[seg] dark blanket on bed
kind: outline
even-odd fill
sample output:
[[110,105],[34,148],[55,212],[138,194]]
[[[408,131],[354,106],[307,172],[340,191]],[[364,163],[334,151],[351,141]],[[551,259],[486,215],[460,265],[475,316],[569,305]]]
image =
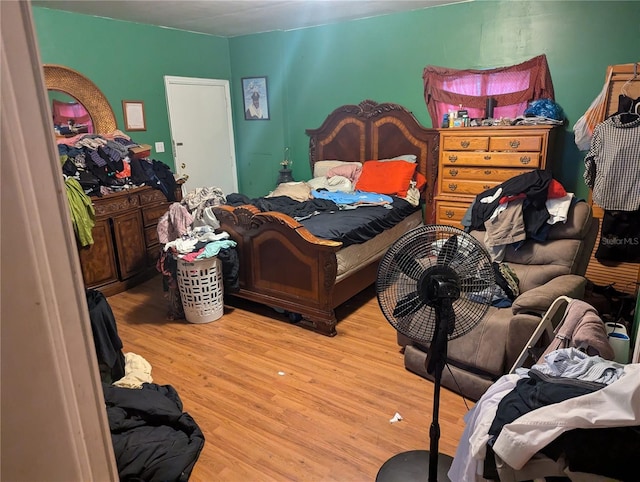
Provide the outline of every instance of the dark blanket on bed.
[[314,235],[320,238],[343,242],[343,247],[364,242],[393,226],[420,208],[413,206],[404,199],[392,196],[393,204],[386,206],[362,206],[346,209],[342,208],[332,201],[317,199],[302,202],[296,201],[286,196],[250,199],[242,194],[231,194],[226,197],[227,204],[235,206],[246,204],[254,205],[263,212],[274,211],[286,214],[297,220]]

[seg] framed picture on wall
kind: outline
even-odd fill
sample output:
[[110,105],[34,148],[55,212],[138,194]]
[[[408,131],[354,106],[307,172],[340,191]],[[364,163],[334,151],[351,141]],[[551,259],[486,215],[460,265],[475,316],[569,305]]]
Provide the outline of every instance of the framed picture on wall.
[[124,118],[125,130],[130,131],[146,131],[146,126],[144,112],[144,101],[135,101],[123,100],[122,103]]
[[242,83],[242,88],[244,103],[244,114],[245,120],[270,120],[267,85],[267,77],[246,77],[241,79]]

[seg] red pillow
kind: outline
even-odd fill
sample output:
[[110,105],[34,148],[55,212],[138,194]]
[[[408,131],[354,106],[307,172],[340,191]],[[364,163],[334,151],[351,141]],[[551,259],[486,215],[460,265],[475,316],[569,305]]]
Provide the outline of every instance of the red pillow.
[[391,195],[396,195],[401,192],[406,194],[416,169],[416,164],[403,161],[368,161],[363,164],[362,171],[358,180],[355,185],[355,190]]

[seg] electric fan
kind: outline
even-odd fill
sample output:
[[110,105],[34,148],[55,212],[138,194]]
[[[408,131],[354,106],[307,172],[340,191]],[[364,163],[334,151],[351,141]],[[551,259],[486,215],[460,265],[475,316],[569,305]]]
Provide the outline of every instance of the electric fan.
[[381,260],[377,273],[376,292],[380,308],[391,325],[399,332],[417,342],[430,344],[427,360],[427,370],[434,378],[433,415],[429,433],[430,439],[430,451],[418,450],[401,453],[388,460],[380,469],[376,478],[377,482],[423,480],[427,472],[429,482],[448,480],[447,473],[452,461],[451,457],[438,453],[440,430],[438,422],[441,375],[446,362],[448,340],[460,337],[472,330],[482,319],[491,303],[495,282],[491,260],[484,247],[472,236],[457,228],[443,225],[424,225],[407,232],[392,245]]

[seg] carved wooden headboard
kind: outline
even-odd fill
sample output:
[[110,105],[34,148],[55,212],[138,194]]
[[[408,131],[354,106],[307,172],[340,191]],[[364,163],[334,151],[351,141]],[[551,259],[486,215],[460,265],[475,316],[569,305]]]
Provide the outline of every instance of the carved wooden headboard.
[[385,159],[407,154],[414,154],[418,160],[418,170],[427,178],[427,186],[423,194],[425,204],[426,222],[431,223],[435,218],[434,194],[437,172],[438,130],[423,127],[411,113],[400,105],[391,103],[378,103],[371,100],[365,100],[357,105],[344,105],[331,112],[319,128],[305,130],[310,137],[309,150],[309,157],[312,173],[316,160],[338,160],[363,163],[369,160]]

